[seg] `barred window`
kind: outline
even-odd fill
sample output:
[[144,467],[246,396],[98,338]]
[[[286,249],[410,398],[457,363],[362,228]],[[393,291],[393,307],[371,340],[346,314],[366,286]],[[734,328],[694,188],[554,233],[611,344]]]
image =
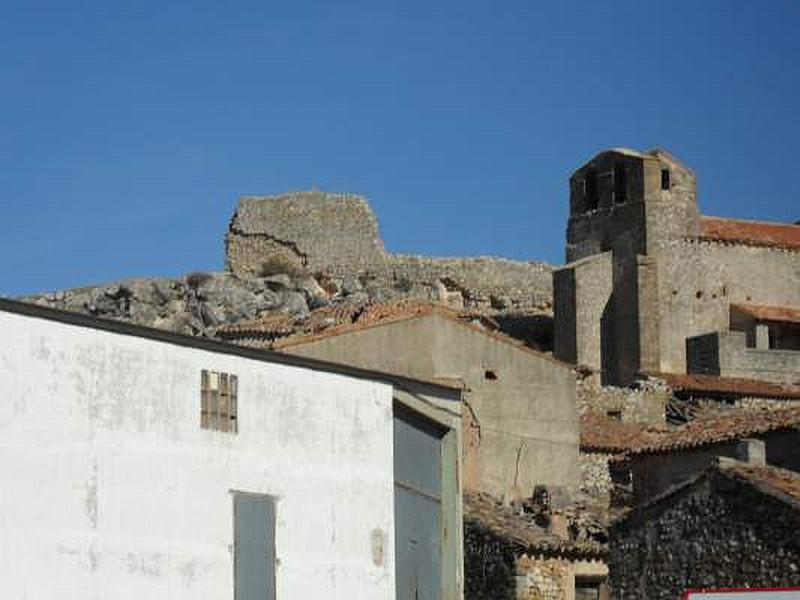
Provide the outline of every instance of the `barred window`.
[[201,428],[231,433],[237,433],[237,413],[238,379],[236,375],[206,370],[201,370]]

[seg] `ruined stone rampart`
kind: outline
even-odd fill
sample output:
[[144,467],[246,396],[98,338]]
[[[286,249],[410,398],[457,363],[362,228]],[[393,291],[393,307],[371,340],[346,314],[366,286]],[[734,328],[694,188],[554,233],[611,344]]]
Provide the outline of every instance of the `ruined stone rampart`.
[[386,255],[378,231],[377,221],[366,200],[358,196],[317,192],[304,192],[278,196],[242,198],[231,222],[227,238],[226,256],[228,269],[236,275],[243,278],[261,275],[260,271],[269,261],[282,260],[313,272],[325,272],[340,276],[354,272],[380,272],[386,270]]
[[336,279],[357,278],[363,283],[442,301],[458,306],[502,310],[550,309],[552,302],[552,269],[547,263],[518,261],[489,257],[463,258],[442,258],[387,253],[379,234],[377,220],[366,199],[357,196],[313,191],[267,197],[242,199],[232,220],[227,237],[226,265],[233,274],[242,278],[267,275],[287,268],[304,270],[314,275]]

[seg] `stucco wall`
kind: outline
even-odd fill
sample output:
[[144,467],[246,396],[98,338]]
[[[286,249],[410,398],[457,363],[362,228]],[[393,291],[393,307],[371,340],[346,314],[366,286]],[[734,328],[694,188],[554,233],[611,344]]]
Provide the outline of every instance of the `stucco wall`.
[[[7,598],[156,599],[233,599],[233,525],[231,489],[277,496],[277,597],[394,598],[392,436],[392,389],[389,385],[0,312],[0,374],[6,395],[0,406],[0,557],[0,580]],[[239,433],[234,435],[200,429],[200,369],[226,371],[239,376]],[[373,532],[383,541],[383,557],[373,563]]]
[[[464,448],[464,487],[485,491],[497,497],[526,497],[531,495],[534,485],[541,484],[572,489],[577,485],[578,427],[575,397],[575,375],[570,369],[548,358],[437,315],[396,322],[320,339],[286,348],[290,353],[330,360],[420,378],[454,378],[463,380],[467,389],[465,400],[470,412],[471,430]],[[495,378],[486,378],[490,370]]]

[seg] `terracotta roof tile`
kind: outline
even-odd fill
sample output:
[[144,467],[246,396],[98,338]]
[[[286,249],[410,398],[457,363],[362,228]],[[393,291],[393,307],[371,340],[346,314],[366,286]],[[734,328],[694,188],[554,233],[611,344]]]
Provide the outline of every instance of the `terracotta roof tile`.
[[224,339],[230,339],[252,337],[264,337],[270,339],[291,334],[295,329],[295,318],[288,314],[271,314],[255,320],[229,325],[223,326],[217,329],[217,334]]
[[362,307],[350,305],[332,305],[319,308],[311,312],[309,316],[302,325],[301,330],[312,333],[321,331],[329,327],[353,322],[362,311]]
[[593,540],[584,540],[578,541],[561,538],[535,523],[533,517],[511,507],[506,507],[493,498],[485,494],[470,492],[464,492],[464,520],[476,524],[490,531],[495,535],[519,546],[522,552],[579,558],[593,558],[605,556],[606,551],[605,545]]
[[734,410],[722,415],[698,418],[678,428],[659,435],[652,439],[630,449],[629,454],[640,454],[666,452],[698,447],[705,445],[729,441],[780,430],[800,429],[800,406],[792,406],[787,408],[754,410]]
[[800,226],[793,224],[739,220],[704,216],[700,218],[701,238],[738,244],[794,249],[800,249]]
[[581,415],[580,422],[581,435],[580,440],[580,446],[582,450],[587,451],[614,453],[625,453],[655,442],[662,435],[667,431],[666,426],[659,427],[641,423],[619,421],[593,411],[587,411]]
[[748,482],[764,491],[770,492],[774,495],[784,496],[796,501],[800,501],[800,474],[795,472],[771,466],[753,466],[743,463],[726,462],[720,465],[720,470],[731,477]]
[[461,324],[489,337],[514,346],[525,352],[531,353],[563,368],[571,368],[566,364],[545,353],[527,346],[521,341],[494,330],[494,320],[483,315],[455,310],[446,306],[418,300],[402,300],[395,303],[366,306],[353,323],[342,323],[317,332],[307,332],[300,330],[294,335],[275,340],[271,346],[278,350],[368,328],[424,316],[439,315]]
[[772,321],[800,323],[800,308],[793,307],[747,304],[731,304],[731,308],[749,315],[756,320],[765,321]]
[[698,418],[679,427],[671,428],[613,420],[599,414],[588,411],[581,416],[581,450],[633,455],[676,451],[735,440],[779,430],[800,429],[800,406],[791,406],[786,408],[753,410],[732,410],[728,413]]
[[757,380],[740,378],[734,378],[697,374],[661,374],[653,373],[651,376],[665,381],[676,393],[705,394],[710,396],[753,397],[788,399],[800,399],[800,387],[780,384]]
[[756,466],[726,458],[720,458],[706,470],[669,488],[659,495],[625,513],[615,520],[611,527],[613,536],[613,530],[634,520],[641,524],[653,520],[654,511],[657,511],[677,495],[696,489],[697,485],[705,481],[717,482],[721,477],[726,481],[744,485],[784,502],[796,511],[800,511],[800,474],[771,466]]

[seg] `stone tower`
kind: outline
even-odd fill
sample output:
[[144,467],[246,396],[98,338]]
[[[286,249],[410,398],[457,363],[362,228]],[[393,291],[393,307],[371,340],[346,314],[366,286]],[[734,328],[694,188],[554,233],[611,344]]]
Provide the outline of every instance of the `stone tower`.
[[621,149],[603,151],[575,172],[570,180],[570,215],[567,233],[567,265],[554,272],[555,355],[562,360],[600,371],[605,384],[630,384],[640,374],[700,374],[781,382],[800,383],[800,228],[796,224],[749,221],[704,216],[698,211],[695,174],[663,149],[643,153]]
[[659,149],[643,153],[622,148],[601,152],[575,172],[570,179],[570,214],[567,232],[566,260],[568,264],[554,273],[555,317],[555,355],[560,359],[601,371],[606,383],[627,383],[643,370],[658,370],[656,351],[658,332],[657,320],[658,282],[655,257],[677,240],[698,235],[699,214],[696,201],[696,180],[693,172],[670,154]]

